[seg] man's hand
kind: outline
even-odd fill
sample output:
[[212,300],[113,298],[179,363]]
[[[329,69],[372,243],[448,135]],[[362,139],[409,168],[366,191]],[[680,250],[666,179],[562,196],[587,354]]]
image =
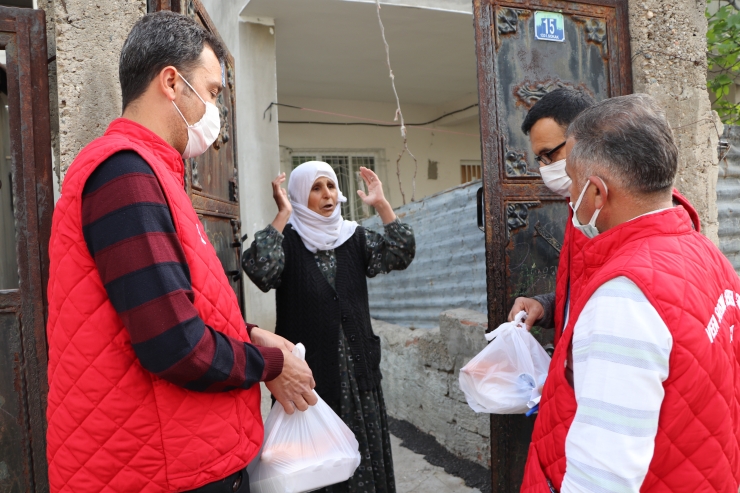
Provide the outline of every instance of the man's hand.
[[279,376],[265,384],[275,398],[283,407],[287,414],[293,414],[294,410],[294,406],[300,411],[306,411],[308,407],[316,404],[318,400],[316,395],[313,391],[315,384],[311,371],[306,362],[296,357],[289,351],[282,349],[284,358],[283,370]]
[[294,344],[282,337],[273,333],[258,327],[252,328],[250,337],[253,344],[258,346],[276,348],[282,349],[289,352],[292,352],[294,348]]
[[524,321],[527,330],[530,330],[533,325],[544,315],[544,309],[541,303],[534,299],[530,298],[521,297],[516,299],[514,304],[509,314],[508,321],[510,322],[514,321],[516,315],[522,310],[526,312],[527,316]]

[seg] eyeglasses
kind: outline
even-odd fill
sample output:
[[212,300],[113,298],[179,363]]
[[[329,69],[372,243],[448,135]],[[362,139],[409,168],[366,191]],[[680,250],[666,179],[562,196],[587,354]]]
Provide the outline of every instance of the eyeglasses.
[[542,165],[548,165],[552,163],[552,155],[564,146],[566,143],[565,141],[560,144],[551,150],[547,152],[542,153],[534,158],[535,160]]

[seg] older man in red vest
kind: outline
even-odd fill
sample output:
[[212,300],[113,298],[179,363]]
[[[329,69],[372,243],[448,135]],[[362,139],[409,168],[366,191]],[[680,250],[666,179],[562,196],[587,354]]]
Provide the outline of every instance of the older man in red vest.
[[133,28],[121,52],[119,72],[123,99],[123,117],[113,121],[103,136],[84,148],[69,168],[54,216],[50,246],[49,317],[49,375],[47,451],[51,491],[76,493],[105,491],[168,492],[172,491],[249,492],[245,467],[256,455],[263,441],[259,382],[263,380],[279,402],[292,412],[291,401],[300,411],[315,403],[311,370],[291,353],[292,343],[244,322],[236,297],[184,189],[184,158],[199,156],[213,143],[220,130],[220,114],[214,103],[222,88],[225,50],[218,40],[186,16],[165,12],[145,16]]
[[740,280],[721,252],[692,226],[690,205],[674,206],[671,196],[679,155],[664,114],[652,98],[641,94],[606,100],[583,112],[570,126],[567,135],[567,172],[572,180],[571,191],[574,227],[590,238],[573,264],[580,282],[570,288],[571,305],[562,337],[553,357],[529,451],[522,491],[527,493],[622,492],[737,492],[740,479],[740,368],[738,361],[740,342],[734,340],[735,326],[740,327]]

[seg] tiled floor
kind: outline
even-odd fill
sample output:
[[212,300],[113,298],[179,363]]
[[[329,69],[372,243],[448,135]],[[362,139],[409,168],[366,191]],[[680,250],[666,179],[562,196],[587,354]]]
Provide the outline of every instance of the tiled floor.
[[480,493],[480,490],[467,487],[462,479],[447,474],[442,468],[429,464],[422,455],[417,454],[400,445],[401,440],[391,434],[391,439],[396,480],[397,493]]

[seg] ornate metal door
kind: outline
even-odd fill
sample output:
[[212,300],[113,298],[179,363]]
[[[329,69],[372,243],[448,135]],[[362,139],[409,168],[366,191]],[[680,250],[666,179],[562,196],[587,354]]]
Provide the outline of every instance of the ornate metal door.
[[[237,156],[235,122],[234,59],[229,53],[224,72],[225,87],[219,96],[217,104],[221,114],[221,132],[213,146],[203,155],[197,158],[187,160],[186,165],[187,189],[194,207],[200,218],[206,233],[214,247],[238,299],[243,313],[244,309],[243,290],[240,260],[241,245],[240,238],[241,225],[238,198]],[[186,14],[193,18],[206,29],[219,36],[205,9],[198,0],[149,0],[149,11],[170,10]]]
[[[546,93],[559,87],[579,87],[589,92],[598,100],[632,92],[627,0],[587,0],[578,2],[554,0],[474,0],[482,144],[489,327],[495,327],[504,321],[515,298],[554,291],[559,252],[568,215],[568,204],[544,186],[526,137],[519,128],[529,108]],[[534,420],[520,415],[491,415],[492,457],[492,491],[506,493],[519,490]],[[542,344],[552,341],[552,334],[534,330]]]
[[0,221],[2,225],[0,247],[0,491],[24,493],[48,491],[45,439],[45,419],[47,388],[46,370],[47,366],[45,327],[46,315],[46,287],[48,279],[48,244],[50,235],[53,200],[45,15],[43,11],[37,10],[0,7],[0,52],[5,55],[4,66],[0,66]]

